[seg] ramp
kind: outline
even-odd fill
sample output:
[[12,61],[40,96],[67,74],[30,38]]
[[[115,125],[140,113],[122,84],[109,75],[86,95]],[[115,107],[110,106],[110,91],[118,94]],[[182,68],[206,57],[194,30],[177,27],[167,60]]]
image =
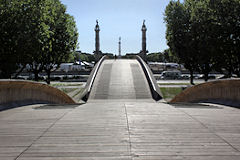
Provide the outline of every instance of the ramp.
[[152,98],[150,88],[149,88],[147,80],[141,67],[138,61],[136,60],[123,60],[119,59],[121,60],[104,60],[99,70],[93,85],[92,90],[90,94],[89,99],[150,99]]

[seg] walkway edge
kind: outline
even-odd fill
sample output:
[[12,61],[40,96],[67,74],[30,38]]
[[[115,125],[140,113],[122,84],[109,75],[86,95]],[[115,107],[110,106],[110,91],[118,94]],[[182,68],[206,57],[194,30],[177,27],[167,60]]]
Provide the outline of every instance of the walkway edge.
[[157,83],[150,69],[140,56],[136,56],[136,58],[140,64],[143,70],[149,85],[152,96],[152,98],[156,101],[158,101],[162,99],[162,95]]
[[106,58],[106,56],[103,56],[97,63],[94,67],[92,71],[91,72],[86,84],[85,88],[83,92],[82,97],[81,99],[86,102],[87,102],[88,99],[93,85],[95,79],[100,67],[102,63]]

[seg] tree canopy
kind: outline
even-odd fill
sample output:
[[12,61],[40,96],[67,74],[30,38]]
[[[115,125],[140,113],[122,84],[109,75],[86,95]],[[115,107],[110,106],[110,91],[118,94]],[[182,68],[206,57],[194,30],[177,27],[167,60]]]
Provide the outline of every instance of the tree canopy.
[[66,7],[58,0],[26,0],[22,1],[14,0],[5,0],[0,2],[0,35],[1,33],[0,42],[0,77],[5,78],[10,78],[11,74],[20,66],[25,66],[26,64],[30,64],[31,68],[35,75],[36,81],[38,73],[45,69],[49,73],[55,67],[59,66],[60,63],[69,57],[72,52],[76,48],[78,35],[75,23],[73,17],[66,13]]
[[178,63],[179,61],[177,57],[178,56],[173,55],[169,49],[164,50],[163,52],[151,53],[147,54],[147,61],[150,62],[171,62]]
[[204,74],[205,80],[208,80],[208,74],[213,70],[223,71],[224,68],[230,76],[233,72],[239,76],[240,72],[239,67],[240,63],[239,58],[240,54],[239,51],[240,47],[239,43],[240,39],[240,1],[238,0],[186,0],[182,3],[179,1],[175,1],[171,0],[166,8],[165,13],[165,21],[167,25],[166,39],[172,53],[177,56],[180,60],[190,72],[197,71]]

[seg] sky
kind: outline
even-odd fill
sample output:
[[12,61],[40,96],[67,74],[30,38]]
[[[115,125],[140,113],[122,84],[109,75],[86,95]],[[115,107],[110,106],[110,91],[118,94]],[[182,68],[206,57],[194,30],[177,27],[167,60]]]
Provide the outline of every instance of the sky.
[[104,53],[111,53],[118,54],[118,40],[120,36],[122,40],[121,50],[122,48],[122,55],[129,53],[136,53],[140,52],[141,48],[141,35],[142,37],[141,29],[143,20],[146,20],[145,24],[147,28],[147,49],[150,53],[157,52],[161,52],[168,48],[165,37],[166,28],[166,24],[164,22],[164,11],[170,0],[61,0],[63,4],[67,7],[67,12],[74,17],[78,29],[79,37],[78,39],[79,47],[77,50],[81,50],[83,52],[92,53],[95,49],[95,33],[94,29],[96,24],[96,19],[98,19],[100,28],[100,50]]

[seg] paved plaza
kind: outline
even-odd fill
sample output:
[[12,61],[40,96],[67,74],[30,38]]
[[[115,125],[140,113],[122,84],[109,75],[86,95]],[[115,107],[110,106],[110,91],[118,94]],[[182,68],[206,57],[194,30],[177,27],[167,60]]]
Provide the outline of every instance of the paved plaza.
[[150,100],[144,102],[143,100],[124,102],[120,100],[107,101],[103,100],[96,100],[83,105],[47,106],[35,105],[7,110],[0,112],[0,160],[87,160],[91,159],[110,160],[155,160],[159,159],[170,160],[174,159],[177,160],[240,160],[240,110],[234,108],[219,106],[193,105],[170,105],[162,103],[157,103]]

